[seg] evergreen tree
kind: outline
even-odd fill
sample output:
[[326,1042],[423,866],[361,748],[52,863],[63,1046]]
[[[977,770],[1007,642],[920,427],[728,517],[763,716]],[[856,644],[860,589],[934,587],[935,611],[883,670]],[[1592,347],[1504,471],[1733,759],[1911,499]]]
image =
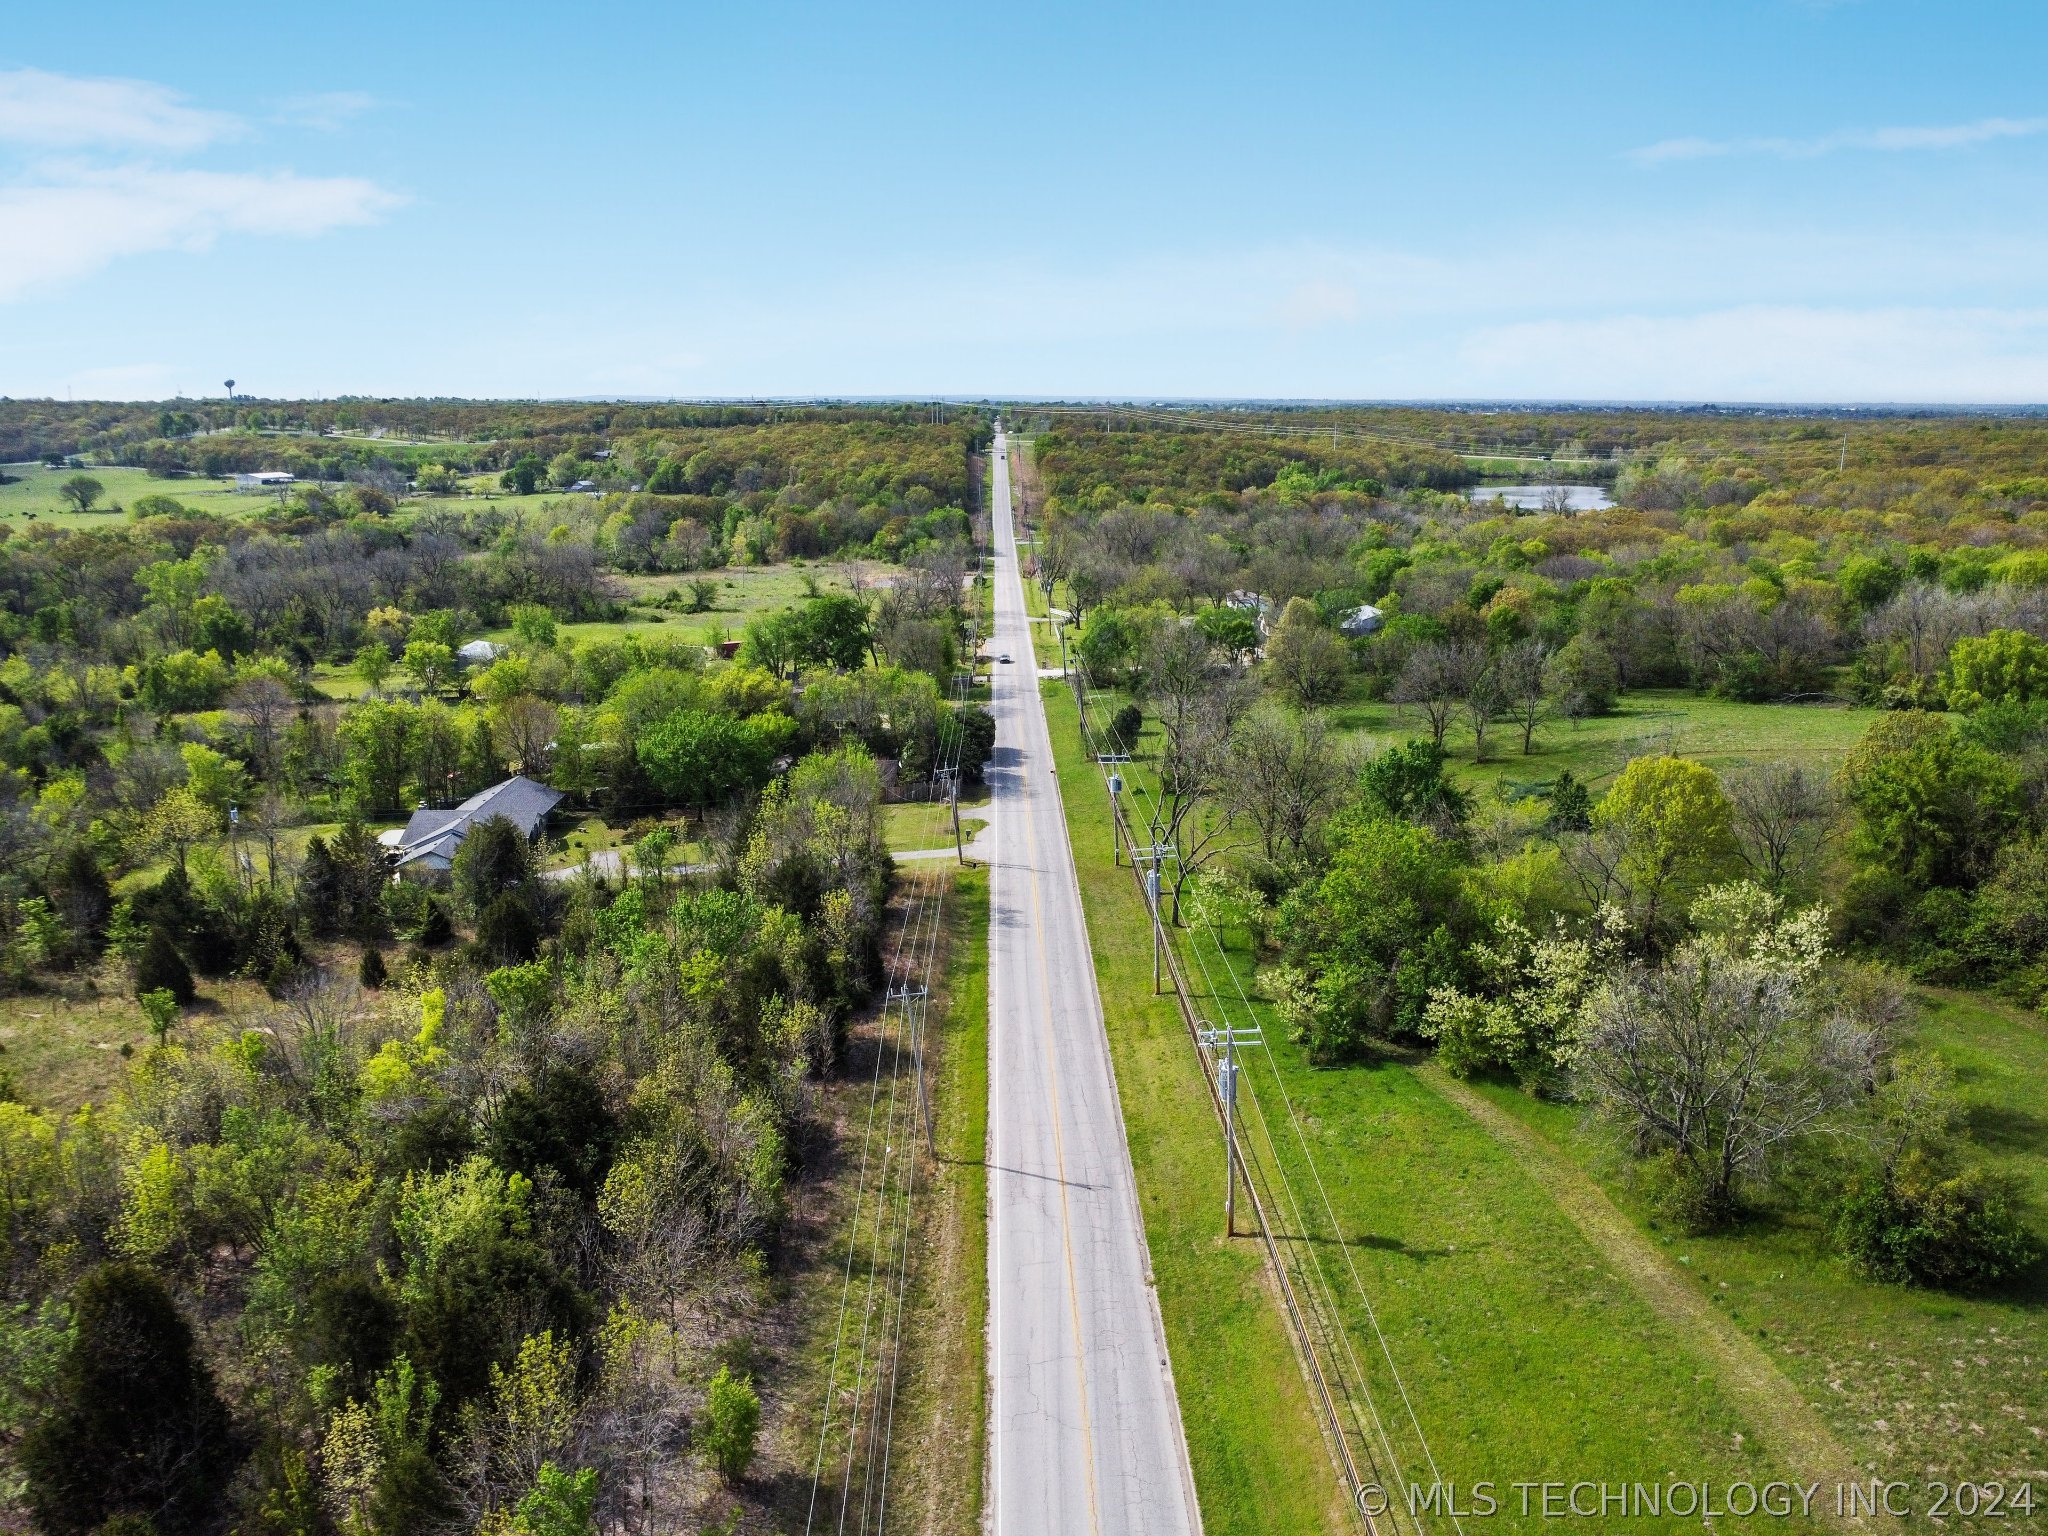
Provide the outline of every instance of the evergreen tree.
[[316,937],[333,937],[339,930],[341,923],[342,900],[340,871],[325,838],[316,834],[309,840],[298,878],[296,902],[301,917]]
[[152,925],[136,969],[134,993],[138,996],[159,990],[170,992],[181,1006],[188,1006],[196,999],[192,976],[169,933],[160,925]]
[[95,959],[104,947],[113,901],[112,890],[90,846],[80,841],[70,845],[53,872],[49,893],[51,908],[66,924],[68,958],[75,960]]
[[470,829],[454,857],[451,874],[454,889],[465,911],[480,916],[501,896],[512,894],[524,896],[533,876],[531,853],[526,840],[517,827],[504,817],[493,817]]
[[1549,796],[1551,807],[1545,826],[1552,832],[1588,830],[1591,824],[1592,801],[1587,787],[1568,770],[1560,770]]
[[212,1514],[211,1502],[232,1464],[228,1416],[186,1323],[159,1279],[139,1266],[105,1265],[87,1274],[74,1295],[74,1334],[58,1370],[50,1410],[24,1437],[19,1452],[30,1504],[43,1530],[62,1536],[80,1536],[122,1512],[144,1513],[165,1533],[195,1529]]

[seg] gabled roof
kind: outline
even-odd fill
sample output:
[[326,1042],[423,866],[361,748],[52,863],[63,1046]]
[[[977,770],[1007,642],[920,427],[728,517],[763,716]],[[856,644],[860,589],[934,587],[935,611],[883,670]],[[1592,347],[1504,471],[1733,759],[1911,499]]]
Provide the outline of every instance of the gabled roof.
[[427,858],[450,860],[471,827],[497,817],[510,821],[529,839],[538,831],[548,815],[564,797],[563,793],[523,776],[514,776],[471,797],[455,808],[422,809],[414,813],[398,839],[396,864],[403,865]]

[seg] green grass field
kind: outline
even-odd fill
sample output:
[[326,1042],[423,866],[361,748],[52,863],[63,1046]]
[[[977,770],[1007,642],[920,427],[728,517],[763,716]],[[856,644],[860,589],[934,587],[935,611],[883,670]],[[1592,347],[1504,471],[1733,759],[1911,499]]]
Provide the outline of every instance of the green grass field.
[[[1714,1315],[1758,1345],[1796,1403],[1809,1406],[1858,1468],[1887,1477],[2020,1481],[2048,1477],[2048,1334],[2041,1316],[2045,1276],[2004,1296],[1970,1298],[1864,1282],[1834,1254],[1821,1217],[1768,1198],[1741,1229],[1709,1238],[1682,1237],[1661,1227],[1630,1183],[1629,1162],[1607,1132],[1570,1106],[1538,1101],[1509,1086],[1480,1084],[1471,1090],[1551,1149],[1570,1176],[1599,1189],[1621,1220]],[[1308,1123],[1343,1229],[1391,1228],[1411,1248],[1416,1228],[1447,1234],[1454,1212],[1442,1192],[1515,1149],[1398,1065],[1310,1073],[1284,1044],[1271,1053]],[[1536,758],[1456,765],[1466,779],[1548,779],[1565,766],[1599,786],[1636,752],[1673,749],[1722,767],[1757,756],[1790,759],[1830,771],[1868,726],[1873,711],[1731,703],[1678,693],[1632,695],[1614,718],[1545,729]],[[2041,1082],[2048,1079],[2048,1020],[1977,995],[1929,989],[1906,1041],[1939,1052],[1953,1067],[1985,1159],[2031,1191],[2037,1228],[2048,1231],[2048,1119],[2039,1111]],[[1556,1246],[1546,1238],[1505,1266],[1483,1297],[1468,1297],[1499,1333],[1568,1339],[1588,1305],[1553,1264]],[[1628,1420],[1662,1410],[1655,1378],[1632,1374],[1652,1342],[1631,1328],[1629,1359],[1600,1366],[1601,1393],[1588,1394],[1562,1373],[1553,1382],[1559,1404],[1596,1404],[1604,1393]],[[1477,1444],[1507,1379],[1495,1359],[1483,1412],[1418,1368],[1410,1390],[1442,1393],[1445,1416]],[[1581,1466],[1590,1455],[1623,1471],[1657,1464],[1601,1427],[1557,1443]],[[1488,1193],[1496,1249],[1547,1200],[1540,1188]],[[1386,705],[1343,710],[1348,729],[1383,742],[1416,733]],[[1440,1347],[1461,1325],[1456,1317],[1417,1310],[1411,1325]],[[1402,1315],[1397,1271],[1393,1304],[1381,1303],[1381,1321]],[[1248,977],[1250,956],[1234,942],[1227,958]],[[1439,1305],[1450,1266],[1431,1265]],[[1098,835],[1069,807],[1083,845]],[[1532,1269],[1548,1282],[1531,1292],[1519,1284]],[[1741,1428],[1745,1453],[1759,1441],[1753,1424]],[[1358,1203],[1347,1214],[1345,1188],[1356,1188]],[[1224,957],[1208,953],[1220,981]],[[1698,1444],[1717,1443],[1703,1423]]]
[[[1681,1236],[1663,1228],[1630,1186],[1627,1162],[1606,1131],[1569,1106],[1539,1102],[1508,1086],[1479,1085],[1476,1091],[1542,1135],[1597,1180],[1650,1237],[1677,1260],[1721,1310],[1757,1339],[1859,1459],[1886,1477],[2013,1482],[2048,1479],[2048,1324],[2042,1315],[2048,1289],[2043,1275],[2005,1295],[1972,1297],[1873,1283],[1857,1277],[1833,1251],[1819,1217],[1767,1197],[1743,1228],[1707,1238]],[[1908,1040],[1949,1060],[1988,1161],[2021,1179],[2033,1193],[2036,1230],[2048,1228],[2048,1119],[2041,1114],[2041,1084],[2048,1079],[2048,1021],[1964,993],[1930,992]]]
[[912,1278],[896,1445],[891,1467],[891,1507],[902,1512],[889,1528],[932,1536],[975,1536],[981,1529],[981,1496],[986,1452],[987,1170],[984,1159],[988,1110],[988,873],[983,868],[951,871],[940,1007],[934,1009],[928,1046],[939,1157],[919,1210],[920,1260]]
[[[1488,729],[1486,762],[1474,762],[1471,730],[1461,722],[1444,741],[1462,777],[1483,787],[1546,784],[1565,768],[1599,791],[1633,756],[1669,752],[1695,758],[1718,770],[1740,761],[1762,757],[1799,762],[1826,772],[1836,768],[1881,711],[1872,709],[1814,705],[1740,703],[1674,690],[1639,690],[1624,695],[1613,715],[1577,722],[1550,719],[1537,729],[1533,754],[1522,754],[1519,731],[1504,721]],[[1428,733],[1426,722],[1414,711],[1378,701],[1345,703],[1331,710],[1332,724],[1365,746],[1376,747]]]
[[1311,1401],[1256,1243],[1224,1240],[1220,1232],[1219,1135],[1187,1033],[1171,1000],[1151,995],[1148,928],[1128,871],[1110,864],[1107,811],[1077,740],[1071,700],[1058,683],[1049,683],[1047,698],[1067,815],[1150,1254],[1207,1536],[1293,1535],[1354,1529],[1321,1439]]
[[[1303,1223],[1384,1413],[1395,1460],[1411,1479],[1430,1475],[1349,1273],[1355,1264],[1442,1476],[1457,1480],[1679,1476],[1720,1479],[1781,1475],[1776,1449],[1733,1409],[1709,1370],[1580,1235],[1508,1150],[1399,1064],[1339,1072],[1313,1071],[1275,1027],[1246,1080],[1275,1117],[1271,1145],[1302,1192],[1313,1187],[1279,1103],[1279,1083],[1292,1096],[1343,1238],[1336,1239],[1314,1206]],[[1107,798],[1079,743],[1071,695],[1053,682],[1046,695],[1132,1149],[1208,1530],[1291,1532],[1343,1528],[1325,1496],[1335,1484],[1298,1370],[1279,1365],[1293,1354],[1254,1244],[1220,1240],[1219,1135],[1186,1034],[1169,1003],[1150,997],[1146,920],[1128,870],[1110,864]],[[1692,1528],[1680,1521],[1631,1523],[1630,1531]],[[1245,1011],[1207,956],[1238,1023]],[[1486,1528],[1533,1528],[1506,1511]]]
[[[953,845],[952,820],[943,802],[912,802],[887,803],[882,807],[886,844],[892,853],[948,847]],[[987,821],[985,807],[989,797],[985,787],[962,795],[960,822],[962,838],[970,840]]]
[[[845,1431],[860,1371],[866,1412],[875,1408],[873,1369],[883,1353],[879,1330],[895,1333],[885,1280],[870,1293],[866,1263],[893,1245],[902,1173],[882,1174],[885,1142],[917,1160],[896,1400],[890,1437],[888,1517],[879,1530],[970,1536],[979,1529],[985,1420],[986,1194],[988,887],[986,871],[927,864],[899,883],[892,901],[892,925],[910,920],[920,890],[945,900],[926,1044],[936,1158],[931,1157],[915,1116],[908,1054],[894,1096],[887,1074],[873,1078],[875,1043],[900,1037],[901,1011],[872,1009],[852,1023],[847,1056],[824,1083],[817,1110],[821,1139],[806,1154],[804,1176],[792,1182],[782,1250],[770,1285],[775,1307],[752,1331],[764,1365],[762,1447],[747,1493],[779,1518],[745,1530],[839,1529]],[[837,1382],[817,1507],[810,1503],[827,1380]],[[888,1210],[888,1244],[873,1246],[877,1210]],[[865,1463],[854,1471],[850,1510],[861,1505]],[[890,1191],[877,1206],[877,1180]]]
[[[93,468],[81,471],[45,469],[40,463],[0,465],[0,472],[10,477],[11,482],[0,486],[0,525],[22,526],[32,518],[65,527],[121,526],[125,523],[125,509],[143,496],[166,495],[191,508],[227,516],[245,516],[274,504],[274,498],[235,492],[232,481],[197,478],[160,479],[139,468]],[[96,509],[80,515],[59,498],[59,486],[81,472],[101,482],[106,494]],[[110,511],[116,504],[124,509],[121,514]]]
[[[0,1063],[14,1074],[20,1099],[40,1109],[68,1111],[86,1103],[106,1104],[120,1090],[131,1054],[150,1049],[149,1029],[132,994],[126,965],[111,959],[87,975],[60,977],[44,990],[0,996]],[[218,978],[194,977],[198,1002],[184,1013],[174,1038],[194,1039],[233,1021],[249,1020],[275,1005],[258,983],[241,977]],[[347,947],[336,960],[352,974],[357,951]]]

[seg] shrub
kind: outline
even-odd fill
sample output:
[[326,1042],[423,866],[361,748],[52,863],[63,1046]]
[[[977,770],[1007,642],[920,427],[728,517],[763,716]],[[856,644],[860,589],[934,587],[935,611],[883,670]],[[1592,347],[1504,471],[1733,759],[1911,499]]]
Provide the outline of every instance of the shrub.
[[732,1484],[743,1478],[753,1457],[760,1416],[760,1403],[748,1377],[733,1377],[729,1367],[722,1366],[710,1383],[706,1399],[704,1424],[697,1438],[723,1479]]
[[454,936],[454,927],[446,906],[437,899],[429,898],[415,935],[416,942],[425,949],[447,945]]
[[1647,1159],[1638,1171],[1639,1185],[1650,1208],[1664,1221],[1686,1235],[1703,1235],[1725,1227],[1730,1214],[1726,1197],[1716,1193],[1697,1167],[1670,1148],[1663,1148]]
[[598,1528],[594,1514],[598,1493],[597,1472],[586,1468],[572,1474],[558,1469],[549,1461],[541,1465],[533,1487],[520,1501],[509,1529],[516,1536],[593,1536]]
[[1933,1161],[1915,1154],[1907,1157],[1889,1179],[1867,1179],[1854,1183],[1838,1204],[1834,1227],[1837,1244],[1857,1268],[1874,1279],[1949,1289],[1980,1289],[2012,1279],[2040,1260],[2040,1245],[2021,1219],[2019,1195],[2013,1183],[1975,1166],[1944,1175]]
[[383,988],[387,979],[387,968],[381,951],[373,946],[363,951],[358,968],[358,982],[364,988],[373,990]]
[[158,989],[141,993],[138,999],[152,1036],[160,1047],[165,1043],[171,1029],[177,1021],[179,1006],[175,996],[169,989]]

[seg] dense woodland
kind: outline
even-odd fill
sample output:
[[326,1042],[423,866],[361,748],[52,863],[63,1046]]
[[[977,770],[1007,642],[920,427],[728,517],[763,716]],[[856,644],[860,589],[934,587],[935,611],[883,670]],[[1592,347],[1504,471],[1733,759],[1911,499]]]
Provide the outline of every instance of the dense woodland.
[[[1812,1206],[1851,1264],[1883,1279],[1963,1287],[2032,1284],[2044,1223],[2018,1188],[1980,1165],[1943,1063],[1902,1049],[1910,980],[1973,987],[2048,1009],[2048,486],[2042,425],[1966,418],[1853,423],[1721,419],[1699,427],[1644,414],[1597,433],[1573,421],[1574,444],[1618,442],[1652,424],[1672,439],[1615,465],[1613,511],[1527,514],[1432,488],[1433,477],[1354,440],[1061,417],[1039,439],[1038,584],[1078,628],[1071,647],[1090,684],[1118,699],[1108,746],[1137,750],[1142,813],[1178,854],[1164,871],[1171,918],[1252,933],[1267,993],[1313,1059],[1332,1065],[1422,1046],[1459,1074],[1503,1078],[1605,1115],[1659,1207],[1685,1230],[1726,1229],[1763,1197]],[[1650,688],[1752,705],[1759,738],[1800,713],[1856,703],[1885,710],[1836,771],[1756,755],[1725,772],[1651,746],[1598,786],[1566,771],[1518,779],[1511,764]],[[1345,721],[1390,706],[1398,729],[1367,743]],[[1471,440],[1482,424],[1436,418],[1437,440]],[[1479,780],[1462,766],[1505,758],[1508,768]],[[1532,422],[1522,443],[1558,437]]]
[[[153,492],[119,505],[81,485],[68,518],[0,524],[0,988],[28,998],[117,990],[151,1022],[109,1102],[58,1106],[0,1053],[0,1496],[50,1531],[570,1532],[678,1529],[703,1488],[744,1480],[761,1413],[736,1322],[780,1263],[789,1189],[818,1151],[817,1104],[875,987],[890,883],[883,802],[928,792],[940,763],[986,761],[993,724],[955,685],[969,622],[985,413],[885,408],[240,402],[133,407],[0,401],[0,458],[150,469]],[[2043,1219],[1979,1157],[1941,1062],[1898,1046],[1914,980],[2048,1006],[2048,423],[2005,418],[1337,411],[1044,416],[1034,449],[1032,577],[1054,606],[1171,843],[1170,916],[1252,934],[1266,992],[1313,1058],[1332,1067],[1407,1049],[1597,1111],[1674,1221],[1724,1229],[1765,1197],[1814,1207],[1845,1262],[1885,1282],[1965,1289],[2035,1284]],[[1774,721],[1855,702],[1885,711],[1836,771],[1758,760],[1725,773],[1652,749],[1603,782],[1471,772],[1559,739],[1648,688],[1737,702]],[[371,828],[516,773],[542,779],[639,836],[631,879],[553,879],[503,822],[472,835],[447,882],[393,881]],[[617,623],[636,582],[663,575],[671,604],[708,611],[722,571],[801,561],[809,589],[735,633],[737,655]],[[1555,455],[1540,477],[1594,477],[1618,500],[1609,512],[1517,514],[1462,494],[1498,452]],[[228,516],[180,500],[238,468],[292,470],[302,483]],[[269,999],[230,1029],[207,997],[232,981]],[[456,650],[484,632],[510,637],[489,662],[463,667]],[[1387,706],[1400,728],[1361,742],[1352,714]]]
[[[970,604],[970,456],[986,425],[827,411],[717,426],[721,413],[544,410],[517,453],[477,449],[495,499],[395,482],[372,460],[231,518],[182,505],[183,480],[75,526],[16,525],[0,546],[0,988],[55,1000],[110,987],[133,996],[153,1031],[112,1101],[71,1110],[0,1061],[0,1506],[48,1530],[349,1532],[695,1530],[698,1504],[746,1477],[761,1416],[743,1324],[777,1270],[788,1186],[819,1148],[818,1097],[841,1069],[848,1022],[872,1001],[894,871],[881,834],[884,798],[928,793],[941,762],[979,772],[994,726],[955,686]],[[462,797],[519,771],[638,831],[625,876],[553,878],[510,822],[488,820],[466,838],[446,880],[394,879],[371,825]],[[900,561],[885,586],[820,587],[747,623],[734,656],[654,630],[578,632],[621,611],[620,580],[830,553]],[[208,436],[264,468],[303,465],[299,440],[253,434]],[[98,456],[136,414],[111,407],[52,451]],[[523,461],[551,449],[555,483],[604,482],[572,496],[521,485]],[[463,667],[456,649],[487,627],[512,633],[488,663]],[[223,1017],[212,997],[231,984],[268,993],[269,1005]]]

